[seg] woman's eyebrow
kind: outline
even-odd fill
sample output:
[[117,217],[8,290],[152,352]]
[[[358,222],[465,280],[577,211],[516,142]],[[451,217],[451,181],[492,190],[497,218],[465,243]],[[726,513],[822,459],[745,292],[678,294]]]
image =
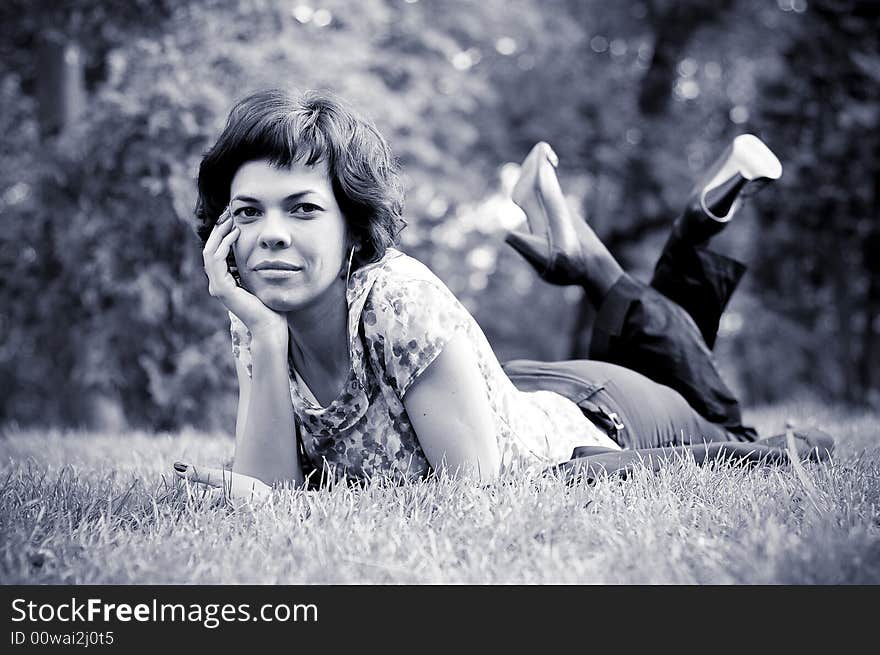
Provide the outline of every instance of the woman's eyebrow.
[[[305,190],[300,192],[294,193],[287,196],[283,199],[283,202],[287,202],[299,199],[310,194],[317,194],[317,192],[310,190]],[[230,203],[236,201],[236,200],[245,202],[260,203],[261,201],[256,198],[239,194],[231,199]]]

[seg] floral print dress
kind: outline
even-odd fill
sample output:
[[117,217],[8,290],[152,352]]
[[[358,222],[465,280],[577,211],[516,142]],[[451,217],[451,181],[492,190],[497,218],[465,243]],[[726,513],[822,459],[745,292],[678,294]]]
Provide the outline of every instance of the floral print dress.
[[[588,420],[574,402],[552,391],[520,392],[506,375],[478,324],[453,294],[423,263],[392,248],[378,261],[351,273],[347,289],[349,342],[351,369],[343,390],[327,407],[321,407],[289,363],[290,394],[304,451],[313,466],[320,469],[326,466],[336,478],[361,479],[379,476],[400,480],[421,478],[432,471],[402,402],[407,390],[454,336],[463,331],[472,347],[484,378],[502,459],[502,470],[523,469],[534,472],[569,459],[575,446],[593,445],[619,449],[618,445]],[[250,334],[242,322],[230,312],[233,353],[251,372]]]

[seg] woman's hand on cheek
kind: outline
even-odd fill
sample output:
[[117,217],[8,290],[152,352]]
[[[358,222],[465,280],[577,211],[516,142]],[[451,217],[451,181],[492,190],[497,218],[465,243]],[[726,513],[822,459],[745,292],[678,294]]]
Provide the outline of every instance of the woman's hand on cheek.
[[223,488],[227,496],[235,502],[261,502],[271,498],[272,488],[256,478],[223,469],[204,467],[196,467],[190,464],[175,461],[173,468],[175,475],[190,482],[201,484],[215,488]]
[[220,301],[247,326],[251,333],[264,333],[279,337],[287,335],[287,324],[285,316],[269,308],[257,297],[237,284],[229,269],[227,259],[233,244],[239,236],[240,228],[234,225],[228,207],[218,220],[207,241],[203,251],[203,261],[209,284],[209,293]]

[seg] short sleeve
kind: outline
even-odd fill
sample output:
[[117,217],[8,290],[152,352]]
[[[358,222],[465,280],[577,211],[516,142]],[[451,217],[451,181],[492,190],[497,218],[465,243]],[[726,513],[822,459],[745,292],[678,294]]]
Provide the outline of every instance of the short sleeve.
[[251,333],[242,321],[232,312],[228,312],[230,319],[230,329],[232,345],[232,350],[234,358],[244,364],[249,377],[252,377],[252,363],[250,347],[251,339]]
[[365,337],[383,373],[382,380],[391,385],[401,399],[415,381],[443,350],[445,346],[458,332],[466,329],[471,316],[449,290],[438,280],[408,279],[397,275],[376,281],[365,306],[362,318]]

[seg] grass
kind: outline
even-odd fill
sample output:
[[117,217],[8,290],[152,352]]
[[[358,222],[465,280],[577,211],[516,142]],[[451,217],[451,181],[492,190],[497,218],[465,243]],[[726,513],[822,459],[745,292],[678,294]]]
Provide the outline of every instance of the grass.
[[259,509],[231,508],[216,491],[188,489],[168,473],[174,459],[217,465],[232,455],[232,437],[199,433],[106,435],[59,431],[5,430],[0,437],[0,577],[2,584],[438,583],[769,584],[880,584],[880,448],[878,415],[806,402],[752,410],[748,418],[764,432],[778,431],[790,416],[800,425],[814,424],[834,434],[839,442],[833,464],[807,464],[804,480],[789,466],[748,469],[720,464],[699,467],[686,460],[672,463],[656,475],[640,469],[629,480],[603,479],[593,486],[567,485],[556,479],[509,479],[491,489],[472,488],[447,479],[395,488],[377,483],[361,489],[339,487],[313,492],[278,491],[271,504]]

